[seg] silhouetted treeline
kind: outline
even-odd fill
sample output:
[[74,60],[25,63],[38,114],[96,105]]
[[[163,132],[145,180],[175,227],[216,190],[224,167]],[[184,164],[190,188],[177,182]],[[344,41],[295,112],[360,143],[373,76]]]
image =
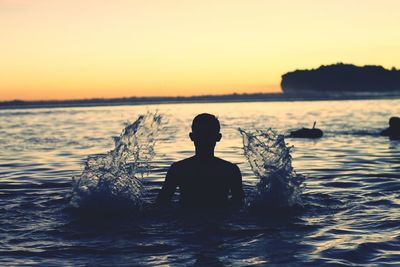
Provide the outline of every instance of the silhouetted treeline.
[[298,70],[284,74],[282,77],[281,86],[284,93],[291,92],[309,91],[330,92],[391,92],[396,91],[400,92],[400,70],[393,68],[390,70],[386,69],[381,66],[377,66],[369,65],[361,67],[350,64],[337,63],[337,64],[325,66],[323,65],[316,69],[306,70]]
[[262,93],[250,94],[235,94],[221,95],[207,95],[183,97],[180,96],[176,97],[135,97],[113,98],[99,98],[87,99],[65,100],[47,100],[29,101],[17,100],[0,102],[0,109],[11,108],[20,108],[43,107],[64,107],[87,106],[129,105],[150,104],[173,103],[187,103],[218,102],[261,101],[272,101],[282,99],[282,93],[274,93],[266,94]]

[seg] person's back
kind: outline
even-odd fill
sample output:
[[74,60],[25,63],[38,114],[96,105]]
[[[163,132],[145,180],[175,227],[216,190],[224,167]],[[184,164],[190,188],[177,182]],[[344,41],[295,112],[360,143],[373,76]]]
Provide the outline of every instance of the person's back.
[[[178,186],[180,190],[180,198],[181,204],[185,207],[199,207],[208,208],[224,206],[230,202],[241,203],[244,197],[241,174],[239,169],[236,165],[221,159],[214,156],[214,149],[216,144],[221,138],[219,123],[215,116],[208,114],[199,114],[193,121],[190,137],[195,144],[196,152],[195,156],[177,162],[171,165],[166,177],[165,182],[158,198],[158,203],[165,203],[170,201]],[[228,198],[231,194],[231,199]]]

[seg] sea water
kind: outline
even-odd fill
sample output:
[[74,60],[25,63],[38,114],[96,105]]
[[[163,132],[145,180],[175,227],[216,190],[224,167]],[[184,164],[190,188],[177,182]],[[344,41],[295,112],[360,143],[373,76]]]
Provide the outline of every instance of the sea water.
[[[5,110],[0,111],[0,266],[29,265],[93,265],[152,266],[159,265],[188,266],[196,264],[206,266],[225,265],[247,266],[252,265],[337,266],[398,265],[400,261],[400,182],[400,141],[379,136],[379,132],[386,127],[390,116],[398,115],[399,100],[361,100],[354,101],[274,102],[206,104],[177,104],[161,105]],[[192,118],[203,111],[217,115],[221,122],[222,140],[217,145],[215,155],[237,164],[241,170],[248,206],[238,211],[198,216],[182,214],[173,210],[159,210],[152,206],[171,163],[193,155],[193,145],[188,136]],[[315,120],[325,133],[323,138],[317,140],[293,139],[285,137],[293,129],[311,125]],[[120,207],[132,216],[127,217],[113,214],[102,217],[81,216],[93,209],[107,210]],[[282,216],[268,207],[259,206],[250,212],[252,203],[271,203],[278,207],[292,206],[298,212]],[[153,116],[147,117],[145,124],[135,123],[142,115],[155,110],[162,116],[161,122]],[[149,208],[135,213],[136,203]],[[148,156],[138,156],[137,151],[149,151]],[[120,142],[122,136],[133,137]]]
[[[80,175],[72,178],[72,194],[70,203],[74,208],[83,209],[90,213],[95,212],[107,213],[117,211],[129,212],[128,208],[139,209],[145,204],[143,194],[145,187],[142,182],[144,166],[148,169],[150,162],[155,155],[154,147],[162,116],[150,113],[138,117],[134,122],[126,125],[119,137],[114,137],[115,147],[106,153],[88,156],[84,164],[84,169]],[[247,207],[253,207],[258,206],[262,207],[279,208],[291,207],[297,205],[301,205],[301,186],[305,176],[296,174],[291,163],[290,147],[285,143],[283,135],[279,135],[272,128],[266,131],[258,130],[253,133],[238,128],[243,140],[243,151],[255,175],[260,180],[247,198]],[[137,174],[141,175],[140,179]]]

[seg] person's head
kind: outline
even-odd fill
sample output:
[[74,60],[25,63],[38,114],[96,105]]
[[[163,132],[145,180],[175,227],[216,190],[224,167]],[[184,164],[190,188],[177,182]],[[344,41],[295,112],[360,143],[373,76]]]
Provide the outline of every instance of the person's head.
[[197,152],[203,152],[201,151],[208,152],[213,151],[217,142],[221,140],[222,136],[220,132],[220,124],[218,119],[214,115],[206,113],[198,114],[193,120],[192,125],[192,131],[189,135],[191,140],[194,142]]
[[389,126],[392,128],[400,129],[400,118],[398,117],[391,117],[389,121]]

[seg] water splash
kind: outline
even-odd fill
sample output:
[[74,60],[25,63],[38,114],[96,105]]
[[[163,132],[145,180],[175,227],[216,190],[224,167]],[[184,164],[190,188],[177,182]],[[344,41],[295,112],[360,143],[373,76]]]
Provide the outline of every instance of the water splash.
[[148,173],[150,160],[155,156],[154,147],[157,134],[161,120],[161,116],[151,113],[147,113],[146,115],[142,115],[134,122],[125,127],[119,137],[114,137],[115,146],[114,149],[104,154],[89,156],[84,165],[84,169],[80,175],[73,178],[73,186],[72,195],[70,203],[73,207],[107,210],[118,208],[123,210],[126,206],[140,208],[143,204],[142,196],[144,189],[138,175],[143,176],[144,173]]
[[287,207],[291,207],[301,205],[301,195],[303,187],[304,176],[298,174],[293,170],[290,152],[291,148],[286,145],[283,135],[277,134],[274,130],[270,129],[263,131],[258,130],[252,133],[239,129],[243,139],[243,144],[244,154],[248,161],[254,173],[259,179],[256,189],[248,204],[250,206]]

